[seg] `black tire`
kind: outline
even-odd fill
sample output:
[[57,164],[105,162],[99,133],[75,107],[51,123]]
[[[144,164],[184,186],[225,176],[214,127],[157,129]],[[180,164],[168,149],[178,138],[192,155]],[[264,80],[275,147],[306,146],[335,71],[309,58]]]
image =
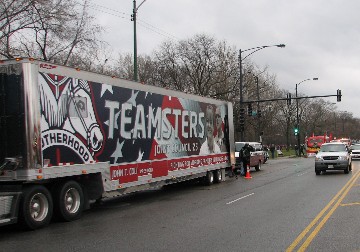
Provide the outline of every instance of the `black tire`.
[[56,187],[54,191],[54,212],[57,219],[64,221],[71,221],[76,220],[80,218],[82,214],[84,206],[84,195],[83,191],[81,187],[77,182],[73,181],[68,181],[63,183]]
[[34,185],[28,187],[24,189],[20,206],[20,210],[19,214],[20,222],[25,228],[32,230],[38,229],[46,226],[50,223],[53,213],[53,203],[51,195],[47,188],[41,185]]
[[261,162],[260,159],[258,165],[255,166],[255,170],[258,171],[262,170],[261,169]]
[[214,180],[214,175],[212,171],[208,171],[204,179],[205,179],[205,185],[208,185],[209,186],[213,184]]
[[214,173],[214,182],[217,183],[221,183],[222,181],[222,171],[223,170],[220,169],[216,170],[212,173]]
[[320,175],[321,173],[321,171],[315,171],[316,175]]
[[349,174],[349,167],[347,167],[344,171],[345,174]]

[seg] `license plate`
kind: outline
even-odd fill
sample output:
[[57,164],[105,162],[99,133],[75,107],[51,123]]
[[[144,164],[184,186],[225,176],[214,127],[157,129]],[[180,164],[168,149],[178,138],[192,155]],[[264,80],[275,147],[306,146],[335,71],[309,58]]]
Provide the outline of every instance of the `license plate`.
[[328,168],[334,168],[334,166],[332,165],[328,165]]

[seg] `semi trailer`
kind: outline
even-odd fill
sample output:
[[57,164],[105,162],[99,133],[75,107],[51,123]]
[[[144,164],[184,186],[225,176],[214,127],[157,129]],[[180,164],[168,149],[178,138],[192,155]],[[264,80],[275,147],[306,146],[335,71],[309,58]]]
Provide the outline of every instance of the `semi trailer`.
[[202,178],[208,184],[223,181],[228,173],[234,169],[235,162],[234,145],[233,110],[231,102],[218,100],[158,87],[29,58],[19,58],[11,60],[0,61],[0,225],[19,223],[30,229],[37,229],[48,225],[54,217],[68,222],[79,219],[83,211],[91,207],[91,203],[108,198],[192,179]]

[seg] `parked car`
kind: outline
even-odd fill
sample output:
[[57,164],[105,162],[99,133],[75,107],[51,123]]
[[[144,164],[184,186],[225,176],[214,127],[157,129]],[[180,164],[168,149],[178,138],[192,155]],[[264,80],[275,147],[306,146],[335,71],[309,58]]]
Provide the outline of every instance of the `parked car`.
[[254,167],[256,171],[262,170],[261,169],[261,165],[265,163],[265,152],[264,152],[262,144],[259,142],[235,142],[235,156],[236,160],[235,169],[240,169],[241,167],[240,151],[246,143],[249,143],[254,149],[254,151],[250,153],[250,167]]
[[346,144],[339,142],[331,142],[329,143],[325,143],[321,146],[319,151],[315,157],[315,171],[316,175],[320,175],[321,172],[325,172],[327,170],[343,170],[345,174],[348,174],[351,169],[351,160],[350,151]]
[[269,154],[267,150],[262,151],[264,152],[264,163],[266,163],[266,162],[269,158]]
[[350,147],[350,154],[352,159],[360,159],[360,144],[352,144]]

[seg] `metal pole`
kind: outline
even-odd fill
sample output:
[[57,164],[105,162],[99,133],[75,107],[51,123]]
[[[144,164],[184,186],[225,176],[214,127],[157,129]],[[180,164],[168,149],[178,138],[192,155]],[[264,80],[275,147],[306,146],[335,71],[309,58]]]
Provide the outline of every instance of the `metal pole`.
[[336,114],[334,111],[334,127],[335,125],[334,130],[335,131],[334,134],[336,136],[337,136],[337,132],[336,119]]
[[[298,130],[297,139],[297,146],[298,150],[297,155],[300,156],[300,137],[299,120],[299,111],[298,100],[297,98],[296,101],[296,109],[297,113],[296,116],[297,124],[296,126]],[[296,84],[296,95],[295,93],[296,99],[297,97],[298,94],[297,91],[298,84]]]
[[133,0],[133,20],[132,20],[134,23],[134,75],[133,77],[136,82],[138,81],[138,77],[137,60],[137,48],[136,25],[136,17],[137,13],[136,0]]
[[[258,114],[260,109],[260,104],[261,103],[257,102],[257,122],[258,120],[257,127],[257,136],[260,142],[261,142],[260,133],[260,118]],[[254,76],[256,81],[257,89],[257,98],[258,102],[260,100],[259,87],[259,81],[258,76]]]
[[[239,66],[240,82],[239,80],[240,86],[239,88],[240,92],[240,101],[239,99],[240,110],[243,106],[243,82],[242,65],[242,51],[240,48],[239,53]],[[241,142],[244,141],[244,133],[245,127],[244,125],[244,129],[240,131],[240,140]]]

